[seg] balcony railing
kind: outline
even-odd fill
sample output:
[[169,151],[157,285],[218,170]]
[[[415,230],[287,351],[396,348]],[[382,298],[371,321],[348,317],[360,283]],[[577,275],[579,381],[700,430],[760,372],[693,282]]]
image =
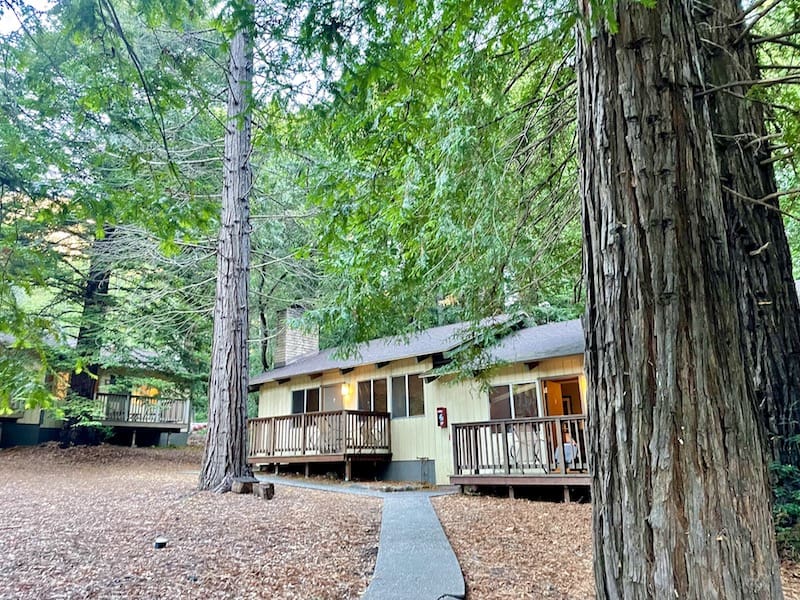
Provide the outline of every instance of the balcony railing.
[[96,399],[104,421],[124,423],[163,424],[187,424],[189,419],[189,400],[123,394],[96,393]]
[[330,456],[343,457],[361,455],[389,455],[391,446],[389,413],[342,410],[338,411],[296,414],[283,416],[255,418],[248,421],[248,456],[252,463],[261,458],[302,459],[314,460]]
[[491,477],[504,476],[559,477],[588,474],[586,415],[548,417],[498,420],[453,425],[454,476],[487,476]]

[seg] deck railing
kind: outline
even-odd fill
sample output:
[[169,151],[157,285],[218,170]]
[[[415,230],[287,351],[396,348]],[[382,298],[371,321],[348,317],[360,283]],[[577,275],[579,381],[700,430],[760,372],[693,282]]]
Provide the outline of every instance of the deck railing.
[[96,398],[104,421],[132,423],[147,423],[156,424],[179,423],[183,424],[188,423],[189,401],[184,399],[173,399],[125,394],[97,393]]
[[506,475],[566,475],[572,473],[588,473],[586,415],[572,415],[551,417],[497,420],[471,423],[453,424],[454,475],[485,475],[489,476]]
[[248,421],[248,454],[250,458],[290,457],[363,454],[386,454],[390,452],[391,445],[389,413],[342,410],[337,411],[295,414],[283,416],[255,418]]

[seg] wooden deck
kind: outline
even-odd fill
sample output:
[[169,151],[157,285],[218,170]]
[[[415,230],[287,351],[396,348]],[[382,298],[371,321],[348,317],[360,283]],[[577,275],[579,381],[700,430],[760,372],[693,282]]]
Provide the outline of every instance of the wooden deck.
[[149,429],[158,429],[166,431],[178,431],[188,429],[190,404],[188,400],[121,394],[97,393],[96,397],[102,417],[101,421],[104,426]]
[[248,462],[255,464],[308,463],[321,462],[333,463],[344,462],[346,469],[346,478],[350,479],[350,470],[352,461],[387,461],[391,459],[390,413],[344,410],[327,412],[305,413],[282,416],[257,418],[248,420]]
[[[590,482],[589,467],[587,458],[586,415],[571,415],[567,416],[499,420],[480,422],[453,424],[453,454],[454,474],[450,477],[451,483],[459,485],[475,485],[508,486],[512,492],[514,486],[564,486],[566,491],[567,486],[588,486]],[[563,453],[565,445],[572,446]]]

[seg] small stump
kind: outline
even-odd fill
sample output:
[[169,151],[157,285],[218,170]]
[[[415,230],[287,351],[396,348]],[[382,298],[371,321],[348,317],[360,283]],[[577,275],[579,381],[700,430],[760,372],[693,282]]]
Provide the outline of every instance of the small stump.
[[252,477],[236,477],[233,481],[231,487],[231,492],[238,494],[249,494],[253,492],[253,484],[257,484],[258,480]]
[[271,500],[274,496],[274,485],[271,483],[256,483],[253,489],[253,493],[258,497],[265,500]]

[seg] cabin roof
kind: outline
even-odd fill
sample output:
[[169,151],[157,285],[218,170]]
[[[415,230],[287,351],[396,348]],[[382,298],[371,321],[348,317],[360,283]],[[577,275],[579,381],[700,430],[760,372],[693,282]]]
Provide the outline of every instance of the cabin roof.
[[[470,333],[474,330],[470,323],[460,323],[423,330],[407,336],[394,336],[382,338],[359,344],[350,358],[336,359],[336,347],[304,356],[285,366],[271,370],[251,379],[250,386],[254,387],[270,381],[283,380],[296,376],[314,374],[336,369],[347,369],[370,364],[381,363],[448,352],[470,341]],[[489,350],[492,363],[533,361],[583,353],[584,344],[582,327],[578,320],[524,328],[510,326],[511,332]],[[497,324],[501,321],[496,320],[482,323],[483,325]]]

